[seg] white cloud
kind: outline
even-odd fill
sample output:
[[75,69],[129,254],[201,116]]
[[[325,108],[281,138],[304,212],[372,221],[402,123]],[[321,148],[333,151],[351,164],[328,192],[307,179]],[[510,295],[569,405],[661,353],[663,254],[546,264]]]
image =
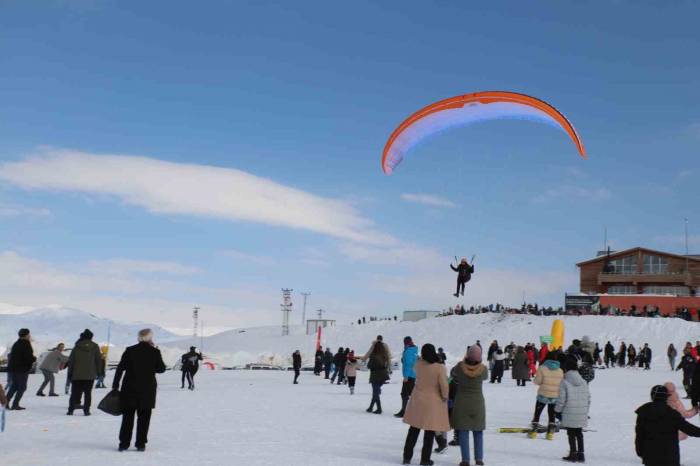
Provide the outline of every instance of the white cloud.
[[536,203],[541,203],[565,199],[576,198],[594,201],[601,201],[611,199],[611,193],[607,188],[601,187],[592,187],[572,186],[568,185],[566,186],[552,187],[544,189],[544,190],[532,198],[532,201]]
[[[155,263],[147,261],[126,261],[127,266],[98,268],[94,264],[124,264],[124,260],[93,262],[85,264],[56,264],[27,257],[12,251],[0,251],[0,295],[6,304],[0,305],[0,310],[10,311],[54,305],[63,305],[126,321],[147,321],[165,326],[182,327],[190,324],[191,309],[194,304],[202,306],[202,319],[206,320],[208,325],[237,327],[277,322],[278,314],[279,297],[268,290],[249,285],[238,288],[216,288],[196,286],[185,281],[175,281],[146,277],[130,266],[134,264],[151,264],[156,274],[173,272],[195,272],[186,268],[173,267],[171,263]],[[164,264],[171,264],[167,272],[163,272]]]
[[428,194],[412,193],[404,193],[400,196],[402,200],[415,203],[433,207],[439,207],[454,208],[458,205],[447,199],[437,196]]
[[110,259],[112,260],[92,261],[88,263],[88,267],[91,271],[107,275],[115,275],[119,276],[135,274],[162,274],[180,276],[192,275],[200,272],[200,269],[169,261],[156,261],[125,259]]
[[45,208],[37,208],[20,205],[10,204],[0,204],[0,217],[51,217],[51,211]]
[[232,259],[236,262],[245,262],[261,266],[270,266],[275,265],[276,261],[272,256],[262,255],[256,254],[252,254],[237,250],[229,249],[228,250],[222,251],[221,254]]
[[[578,288],[578,276],[574,273],[521,271],[504,269],[478,269],[467,287],[463,301],[472,305],[498,303],[509,305],[518,305],[522,303],[523,292],[528,302],[538,302],[545,305],[563,303],[564,293]],[[399,276],[376,276],[371,285],[377,290],[409,296],[429,303],[442,302],[446,305],[455,305],[450,296],[454,292],[455,282],[454,274],[448,270],[441,273],[433,273],[403,277]]]
[[156,214],[189,215],[260,223],[315,232],[352,241],[371,244],[383,244],[392,241],[392,237],[375,229],[372,221],[362,215],[350,204],[340,200],[318,196],[236,169],[170,162],[144,157],[117,155],[97,155],[76,151],[46,148],[37,155],[22,160],[0,164],[0,179],[25,189],[62,191],[114,196],[128,204],[142,207]]
[[443,264],[446,268],[449,260],[437,251],[433,249],[420,247],[415,245],[398,243],[392,246],[380,247],[369,246],[352,243],[341,243],[339,246],[339,252],[352,261],[376,265],[399,265],[410,268],[419,269],[431,268]]

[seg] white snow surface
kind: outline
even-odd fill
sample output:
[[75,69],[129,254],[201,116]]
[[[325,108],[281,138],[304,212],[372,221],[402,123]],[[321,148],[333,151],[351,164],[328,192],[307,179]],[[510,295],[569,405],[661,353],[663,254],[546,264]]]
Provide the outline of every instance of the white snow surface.
[[[116,451],[120,418],[101,413],[94,408],[92,417],[83,417],[79,410],[74,417],[65,416],[67,397],[39,398],[33,395],[42,377],[33,374],[23,402],[27,411],[7,411],[7,429],[0,436],[0,464],[16,466],[154,466],[230,465],[351,466],[400,464],[407,426],[391,415],[400,408],[400,378],[396,373],[383,390],[384,415],[365,413],[371,394],[366,371],[359,376],[355,395],[351,396],[345,386],[332,385],[308,372],[302,373],[299,385],[291,385],[292,373],[279,371],[199,371],[196,391],[180,390],[180,372],[169,371],[160,376],[157,406],[153,414],[147,451],[141,454],[133,449],[121,453]],[[585,434],[587,464],[606,466],[641,464],[634,454],[634,409],[648,400],[650,386],[670,380],[680,384],[679,373],[670,371],[663,357],[656,357],[652,371],[647,372],[634,368],[599,370],[592,385],[591,431]],[[485,434],[485,461],[486,465],[559,466],[568,449],[565,432],[558,433],[554,441],[528,439],[522,434],[499,434],[495,429],[505,426],[526,426],[531,418],[537,389],[530,384],[521,389],[507,374],[502,385],[484,383],[487,412],[487,430]],[[680,443],[684,466],[700,465],[700,441],[692,438]],[[446,454],[433,456],[436,466],[459,464],[459,447],[450,447]],[[94,390],[93,401],[94,406],[108,390]],[[414,454],[413,464],[418,464],[421,440]],[[57,382],[63,388],[64,371]]]

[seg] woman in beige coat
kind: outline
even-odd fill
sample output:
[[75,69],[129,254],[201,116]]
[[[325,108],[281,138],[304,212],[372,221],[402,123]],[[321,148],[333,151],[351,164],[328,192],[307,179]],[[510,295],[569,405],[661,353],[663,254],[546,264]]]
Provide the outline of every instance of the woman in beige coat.
[[443,432],[450,430],[447,406],[449,391],[448,381],[445,366],[441,363],[433,344],[425,344],[421,350],[421,358],[415,363],[416,380],[414,388],[403,419],[405,423],[410,425],[404,447],[403,464],[410,464],[420,431],[424,430],[424,438],[420,465],[432,465],[431,454],[436,431]]
[[548,353],[543,362],[538,369],[533,382],[534,384],[539,386],[538,390],[534,415],[532,421],[532,428],[528,435],[531,438],[536,438],[539,428],[540,415],[547,406],[548,416],[547,440],[551,440],[554,438],[555,422],[555,413],[554,408],[558,398],[559,394],[560,385],[564,376],[564,372],[560,367],[560,363],[558,359],[559,353],[558,351]]

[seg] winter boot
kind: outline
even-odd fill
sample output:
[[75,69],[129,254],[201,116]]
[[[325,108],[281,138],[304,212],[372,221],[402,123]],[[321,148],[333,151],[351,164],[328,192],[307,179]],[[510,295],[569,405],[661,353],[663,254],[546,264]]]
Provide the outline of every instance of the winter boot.
[[441,434],[440,435],[436,435],[435,439],[437,444],[437,448],[434,449],[434,453],[441,454],[447,451],[448,447],[447,440],[445,436]]
[[531,428],[527,435],[529,439],[536,439],[537,437],[540,426],[537,422],[532,422],[531,424]]
[[578,454],[575,452],[571,451],[568,456],[563,457],[562,459],[563,461],[572,462],[578,462]]
[[459,443],[457,435],[457,430],[453,431],[453,438],[448,444],[448,445],[453,446],[459,446]]
[[548,428],[546,435],[546,439],[549,440],[553,440],[554,438],[555,428],[555,424],[553,423],[549,423]]
[[470,463],[469,462],[465,462],[463,461],[459,463],[459,466],[470,466]]
[[354,393],[354,387],[350,387],[350,394],[353,395]]
[[56,397],[60,396],[56,393],[49,393],[49,395],[47,396],[52,397]]
[[584,463],[585,463],[585,457],[584,452],[578,452],[577,455],[577,462]]
[[401,418],[404,416],[408,400],[402,398],[402,407],[400,411],[398,413],[394,414],[394,417]]
[[42,391],[38,391],[36,394],[37,396],[42,397],[46,396]]
[[485,463],[481,460],[476,460],[475,464],[478,466],[483,466],[484,464]]
[[369,407],[366,411],[366,412],[371,413],[373,412],[375,404],[375,400],[373,398]]
[[377,400],[376,403],[377,408],[374,412],[374,414],[382,414],[381,401],[379,400]]

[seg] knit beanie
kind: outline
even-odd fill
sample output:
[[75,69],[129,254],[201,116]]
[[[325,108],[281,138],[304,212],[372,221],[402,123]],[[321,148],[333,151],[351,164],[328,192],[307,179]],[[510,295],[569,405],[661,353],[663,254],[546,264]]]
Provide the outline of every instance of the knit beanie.
[[469,347],[467,353],[467,359],[474,362],[481,362],[482,358],[482,348],[475,344]]
[[21,338],[23,338],[30,334],[30,330],[26,328],[23,328],[18,331],[18,336]]
[[651,397],[652,401],[667,401],[669,394],[668,390],[665,386],[661,385],[657,385],[651,388]]

